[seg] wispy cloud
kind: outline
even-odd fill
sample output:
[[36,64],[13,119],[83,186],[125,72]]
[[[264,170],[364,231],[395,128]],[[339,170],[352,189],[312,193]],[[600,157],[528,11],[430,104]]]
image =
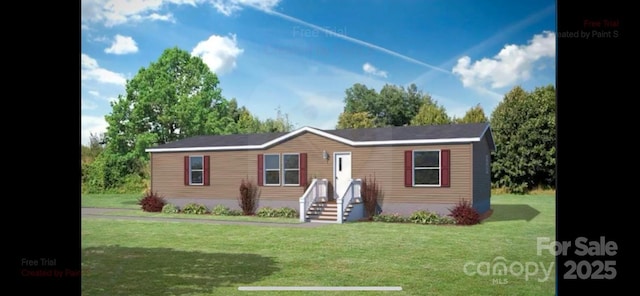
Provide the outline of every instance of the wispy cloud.
[[387,78],[387,72],[382,70],[377,69],[376,67],[371,64],[367,62],[368,63],[363,64],[363,70],[365,73],[373,75],[382,77]]
[[235,33],[228,36],[224,36],[212,35],[206,40],[199,42],[193,49],[191,54],[202,58],[203,62],[209,66],[210,70],[218,74],[223,74],[229,72],[236,67],[236,59],[242,54],[244,50],[238,47]]
[[339,31],[333,30],[316,25],[299,19],[276,11],[271,8],[276,5],[271,6],[261,5],[255,5],[251,2],[264,2],[262,1],[242,1],[238,0],[236,1],[232,1],[239,4],[248,6],[289,21],[295,23],[308,27],[331,36],[339,38],[349,42],[382,52],[401,59],[411,63],[430,68],[437,71],[450,74],[450,71],[418,60],[383,47],[358,39],[346,35]]
[[110,47],[109,47],[104,50],[106,53],[120,55],[125,54],[134,53],[138,52],[138,48],[136,43],[132,37],[117,34],[114,38]]
[[122,86],[126,85],[126,79],[123,75],[100,67],[97,61],[86,54],[82,53],[81,56],[81,80],[92,80],[100,82],[100,83],[115,84]]
[[169,5],[188,5],[195,6],[199,3],[203,3],[207,0],[83,0],[81,3],[81,21],[84,28],[88,29],[90,23],[97,23],[102,24],[107,27],[111,27],[129,22],[136,22],[146,20],[176,22],[171,13],[163,14],[159,12],[166,10]]
[[250,6],[263,11],[270,10],[277,6],[281,0],[211,0],[211,4],[215,7],[217,11],[227,16],[229,16],[238,11],[242,10],[244,6]]
[[527,45],[506,45],[497,55],[492,58],[484,58],[472,63],[470,57],[466,56],[459,59],[457,65],[454,66],[452,72],[458,76],[462,82],[464,87],[485,87],[488,83],[492,89],[497,89],[514,85],[515,83],[528,80],[537,61],[543,58],[554,58],[556,51],[556,40],[554,32],[546,31],[541,34],[534,35]]

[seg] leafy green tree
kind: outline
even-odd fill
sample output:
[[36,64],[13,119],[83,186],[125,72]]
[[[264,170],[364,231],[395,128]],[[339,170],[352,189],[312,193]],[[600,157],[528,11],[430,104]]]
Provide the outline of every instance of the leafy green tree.
[[112,103],[112,112],[106,116],[108,127],[106,136],[107,148],[110,152],[122,155],[135,152],[135,156],[146,160],[148,156],[143,152],[145,148],[154,143],[161,144],[192,136],[224,132],[224,127],[232,120],[228,118],[229,104],[221,95],[218,78],[199,57],[192,56],[186,51],[176,48],[171,48],[164,51],[158,60],[146,68],[141,68],[135,76],[126,83],[126,95],[121,95],[117,101]]
[[369,113],[365,112],[358,112],[354,113],[344,112],[340,114],[336,128],[338,129],[355,128],[371,128],[375,126],[372,117]]
[[549,85],[544,87],[537,87],[530,93],[518,86],[513,88],[491,114],[491,125],[497,149],[493,154],[492,169],[494,187],[503,187],[514,193],[525,193],[532,188],[539,185],[555,187],[556,140],[556,125],[555,121],[556,107],[556,96],[554,86]]
[[449,124],[452,122],[451,118],[447,115],[446,110],[443,106],[439,106],[436,102],[427,102],[421,106],[417,114],[413,118],[410,123],[415,126],[420,125],[428,125]]
[[464,117],[460,118],[454,118],[453,121],[455,123],[482,123],[489,122],[488,118],[486,117],[483,108],[479,105],[481,104],[477,104],[477,105],[473,107],[466,111]]
[[[345,91],[345,106],[343,112],[340,117],[342,120],[337,124],[338,128],[353,128],[371,125],[370,119],[374,127],[393,126],[400,126],[408,124],[412,118],[416,115],[421,105],[431,101],[431,97],[418,90],[414,83],[405,89],[404,87],[386,84],[379,93],[361,84],[356,83]],[[361,119],[367,121],[362,123],[355,122],[356,119]],[[367,117],[359,113],[368,113]]]

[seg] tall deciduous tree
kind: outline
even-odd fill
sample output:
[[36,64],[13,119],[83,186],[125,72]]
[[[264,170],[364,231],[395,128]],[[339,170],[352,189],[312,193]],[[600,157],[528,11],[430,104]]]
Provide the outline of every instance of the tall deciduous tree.
[[419,110],[417,114],[413,117],[411,121],[411,125],[428,125],[449,124],[452,122],[451,118],[447,115],[446,110],[443,106],[438,105],[437,102],[427,102],[422,105]]
[[466,111],[465,115],[461,118],[454,119],[453,121],[456,123],[482,123],[489,122],[489,121],[485,114],[483,108],[479,105],[481,104],[477,104],[477,105],[473,107]]
[[513,88],[491,114],[491,125],[497,148],[493,155],[492,170],[494,186],[507,188],[511,193],[524,193],[533,187],[538,185],[555,187],[555,177],[556,125],[555,121],[556,107],[556,95],[554,86],[550,85],[543,87],[537,87],[531,92],[527,92],[519,86]]
[[371,115],[366,112],[358,112],[354,113],[344,112],[340,114],[336,128],[338,129],[355,128],[371,128],[375,126],[374,122]]
[[[381,89],[379,93],[361,84],[355,84],[345,91],[345,107],[339,119],[338,128],[349,128],[366,127],[400,126],[408,124],[411,120],[418,112],[420,106],[427,102],[431,102],[431,97],[427,94],[423,94],[414,83],[406,88],[387,84]],[[365,120],[361,123],[354,121],[359,119]]]
[[164,51],[158,60],[146,68],[142,68],[126,85],[126,95],[120,96],[117,101],[112,103],[113,111],[105,117],[108,124],[106,137],[108,149],[117,154],[124,154],[134,152],[136,157],[146,158],[145,148],[155,143],[160,144],[191,136],[223,132],[222,127],[227,126],[231,120],[228,116],[229,109],[228,103],[221,95],[218,78],[199,57],[192,56],[187,52],[178,48],[172,48]]

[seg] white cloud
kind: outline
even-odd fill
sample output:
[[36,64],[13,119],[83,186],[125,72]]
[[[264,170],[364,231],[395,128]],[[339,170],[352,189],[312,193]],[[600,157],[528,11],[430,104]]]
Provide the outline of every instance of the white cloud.
[[82,80],[94,80],[102,83],[115,84],[123,86],[126,84],[126,78],[121,74],[102,68],[100,68],[96,60],[87,55],[83,53],[81,56],[81,76]]
[[230,34],[230,37],[226,37],[216,35],[212,35],[206,40],[199,42],[191,52],[192,55],[201,57],[204,63],[208,65],[211,71],[215,72],[217,74],[222,74],[230,71],[236,67],[236,60],[241,53],[245,50],[238,47],[235,34]]
[[90,90],[92,91],[88,91],[88,93],[94,96],[99,97],[100,97],[100,93],[98,91]]
[[81,115],[81,144],[88,145],[90,142],[90,137],[91,133],[96,134],[101,134],[106,132],[108,125],[104,118],[105,117],[97,116]]
[[111,47],[107,48],[104,50],[106,53],[119,55],[131,53],[136,53],[138,50],[136,43],[131,36],[124,36],[117,34],[114,38],[112,42]]
[[154,21],[164,21],[168,22],[175,23],[175,19],[171,13],[164,14],[164,15],[156,13],[152,13],[146,18]]
[[234,12],[242,10],[244,6],[249,6],[261,10],[265,11],[269,11],[273,9],[281,0],[211,0],[211,4],[221,13],[227,16],[231,16]]
[[367,62],[362,67],[362,68],[365,73],[374,75],[382,77],[387,78],[387,72],[385,71],[379,70],[374,66],[371,64]]
[[462,82],[464,87],[475,87],[484,88],[488,83],[494,89],[510,86],[529,79],[537,61],[543,58],[555,58],[556,48],[555,32],[545,31],[543,33],[534,35],[533,39],[526,45],[506,45],[497,55],[492,58],[484,58],[471,64],[471,59],[467,56],[461,57],[451,71],[455,74],[458,75]]
[[131,21],[154,20],[174,22],[174,20],[171,14],[161,14],[160,12],[166,9],[169,4],[178,5],[189,5],[194,6],[206,0],[83,0],[81,3],[81,19],[84,26],[88,23],[101,23],[108,27],[126,23]]

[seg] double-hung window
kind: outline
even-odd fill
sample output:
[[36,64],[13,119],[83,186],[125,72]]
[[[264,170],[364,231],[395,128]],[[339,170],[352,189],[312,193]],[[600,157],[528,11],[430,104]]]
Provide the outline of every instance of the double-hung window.
[[265,177],[264,184],[266,185],[275,186],[280,185],[280,154],[264,154],[264,179]]
[[283,154],[283,175],[284,185],[290,185],[299,186],[300,167],[300,163],[299,154]]
[[189,156],[189,185],[204,185],[204,165],[203,156]]
[[413,175],[414,179],[413,182],[414,186],[439,186],[440,184],[441,169],[440,152],[439,150],[429,151],[421,151],[417,150],[413,152]]

